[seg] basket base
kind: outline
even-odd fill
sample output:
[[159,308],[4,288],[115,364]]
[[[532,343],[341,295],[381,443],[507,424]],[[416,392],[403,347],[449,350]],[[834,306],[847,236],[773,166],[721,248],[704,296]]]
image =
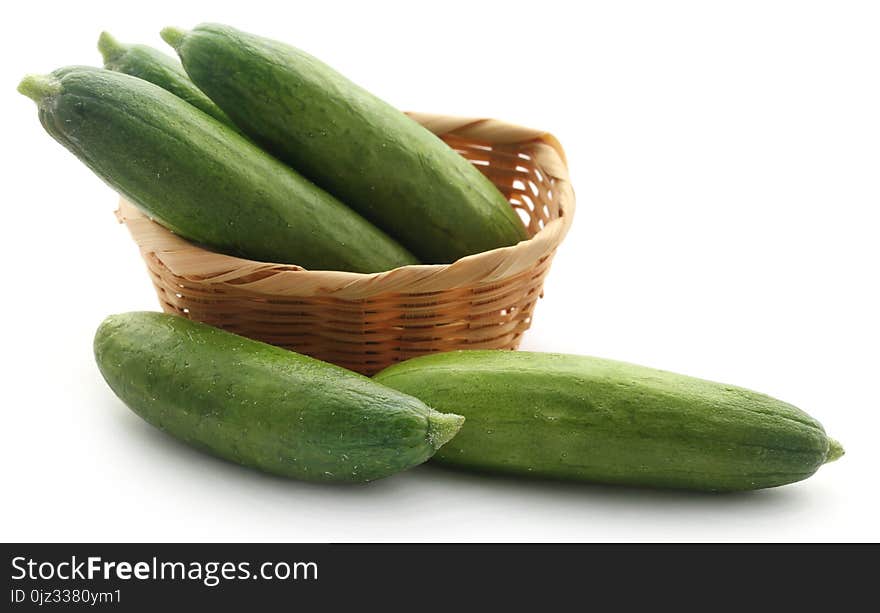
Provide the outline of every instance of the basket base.
[[437,293],[380,295],[370,299],[354,301],[330,298],[286,299],[254,295],[228,288],[226,292],[215,288],[207,295],[189,280],[172,276],[157,258],[147,258],[160,306],[167,313],[178,315],[335,364],[366,375],[371,375],[395,363],[429,353],[469,349],[516,349],[531,325],[534,308],[542,293],[543,283],[551,258],[525,278],[514,278],[500,284],[456,291],[455,301],[445,297],[439,302]]

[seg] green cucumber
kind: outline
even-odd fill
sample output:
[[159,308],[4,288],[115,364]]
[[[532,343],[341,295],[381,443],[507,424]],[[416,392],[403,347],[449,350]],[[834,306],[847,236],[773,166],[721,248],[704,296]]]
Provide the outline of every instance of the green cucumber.
[[120,399],[147,422],[185,442],[227,460],[282,476],[315,481],[364,482],[386,477],[424,462],[459,430],[463,417],[435,412],[419,400],[383,386],[351,371],[179,317],[153,312],[136,312],[110,316],[100,325],[94,340],[95,359],[105,380]]
[[107,32],[101,32],[98,42],[98,48],[103,58],[105,69],[127,74],[150,82],[170,92],[223,123],[236,129],[230,118],[200,90],[195,85],[188,77],[182,66],[177,59],[147,45],[127,45],[119,42]]
[[352,207],[401,242],[425,263],[448,263],[472,254],[514,244],[527,238],[524,226],[502,194],[472,165],[427,129],[316,59],[295,48],[221,25],[204,24],[187,33],[170,27],[162,31],[163,38],[176,49],[190,78],[256,142]]
[[308,269],[377,272],[418,262],[409,252],[365,219],[236,132],[158,86],[125,74],[89,67],[67,67],[46,76],[30,75],[21,82],[19,91],[37,101],[40,119],[47,132],[88,166],[94,173],[157,221],[183,237],[223,253],[274,263],[296,264]]
[[754,391],[620,362],[582,356],[500,351],[462,351],[418,357],[392,366],[375,375],[373,380],[418,397],[437,410],[463,414],[467,420],[461,431],[434,459],[459,467],[525,475],[629,485],[715,491],[748,490],[782,485],[808,478],[823,464],[843,455],[841,445],[826,436],[821,424],[794,406]]

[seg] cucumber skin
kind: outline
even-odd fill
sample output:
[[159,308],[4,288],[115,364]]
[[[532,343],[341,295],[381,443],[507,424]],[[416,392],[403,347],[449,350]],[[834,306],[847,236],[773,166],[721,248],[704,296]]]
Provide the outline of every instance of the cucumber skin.
[[203,24],[186,34],[176,47],[190,78],[254,140],[389,233],[427,264],[449,263],[468,255],[514,244],[528,238],[523,225],[502,194],[476,168],[421,125],[313,57],[292,47],[217,24]]
[[58,69],[51,75],[58,80],[59,92],[38,102],[40,121],[48,133],[86,164],[95,174],[161,224],[185,238],[223,253],[272,263],[295,264],[312,270],[335,270],[370,273],[418,263],[409,252],[368,221],[239,134],[156,85],[125,74],[95,68],[75,66]]
[[443,441],[437,439],[438,429],[457,431],[461,418],[450,421],[419,400],[383,386],[351,371],[179,317],[149,311],[109,316],[98,329],[94,342],[95,359],[105,380],[120,399],[147,422],[192,445],[226,459],[286,477],[315,481],[364,482],[388,476],[426,461]]
[[620,362],[582,356],[500,351],[464,351],[418,357],[392,366],[373,376],[375,381],[416,396],[438,410],[465,415],[467,422],[458,435],[435,456],[435,460],[460,467],[525,475],[640,486],[679,488],[709,491],[734,491],[773,487],[801,480],[813,474],[829,458],[831,442],[818,422],[791,405],[753,391]]
[[104,64],[105,69],[130,75],[150,82],[170,92],[221,122],[237,130],[231,119],[192,82],[177,59],[147,45],[125,45],[117,43],[116,52],[110,57],[105,57]]

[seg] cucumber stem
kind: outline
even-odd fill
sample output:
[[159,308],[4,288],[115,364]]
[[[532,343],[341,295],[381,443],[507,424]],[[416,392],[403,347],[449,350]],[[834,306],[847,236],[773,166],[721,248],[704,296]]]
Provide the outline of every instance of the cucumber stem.
[[47,98],[59,93],[61,89],[61,83],[57,78],[51,75],[40,75],[32,74],[24,77],[19,84],[17,88],[18,92],[30,98],[39,104]]
[[427,438],[430,445],[436,450],[453,438],[458,432],[466,419],[462,416],[450,413],[441,413],[433,410],[428,417],[428,423]]
[[187,31],[173,27],[166,27],[161,30],[160,35],[163,40],[176,50],[179,48],[187,34]]
[[845,450],[839,442],[834,439],[829,438],[829,444],[825,462],[826,463],[832,462],[837,460],[845,454]]
[[105,65],[120,58],[126,52],[127,48],[106,31],[102,31],[99,37],[97,47],[103,58]]

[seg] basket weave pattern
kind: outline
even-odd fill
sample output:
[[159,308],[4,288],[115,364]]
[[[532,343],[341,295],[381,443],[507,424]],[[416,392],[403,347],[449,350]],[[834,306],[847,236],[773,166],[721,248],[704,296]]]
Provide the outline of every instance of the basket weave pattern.
[[426,353],[464,349],[515,349],[529,326],[555,251],[570,227],[575,205],[563,151],[553,135],[488,119],[472,119],[432,115],[410,114],[471,162],[499,188],[524,221],[531,239],[512,246],[470,256],[451,264],[408,266],[381,273],[365,274],[331,271],[308,271],[296,266],[265,263],[218,254],[187,242],[144,216],[124,199],[116,216],[127,225],[145,260],[163,310],[328,361],[370,375],[391,364]]

